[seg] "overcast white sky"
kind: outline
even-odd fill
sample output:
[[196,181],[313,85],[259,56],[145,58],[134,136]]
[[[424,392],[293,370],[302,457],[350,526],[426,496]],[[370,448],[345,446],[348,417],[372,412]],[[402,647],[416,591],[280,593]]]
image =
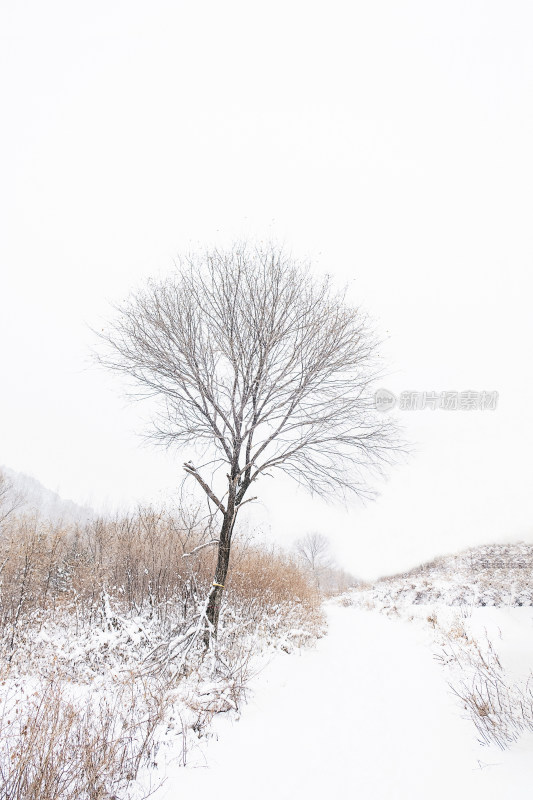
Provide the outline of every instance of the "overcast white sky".
[[533,538],[533,424],[531,273],[533,250],[533,6],[527,2],[213,2],[93,2],[3,0],[0,5],[1,123],[0,246],[0,463],[32,475],[70,499],[109,507],[164,496],[178,483],[182,457],[139,446],[144,413],[121,398],[114,380],[88,367],[89,325],[97,325],[109,301],[121,299],[146,276],[165,271],[183,248],[248,236],[275,237],[351,286],[351,296],[372,313],[381,332],[390,337],[384,350],[392,375],[385,384],[392,390],[498,390],[501,398],[496,412],[399,412],[416,450],[408,464],[396,470],[374,504],[346,509],[311,500],[288,484],[267,482],[258,514],[276,538],[289,540],[311,528],[330,535],[345,566],[362,575],[394,571],[437,554],[484,541]]

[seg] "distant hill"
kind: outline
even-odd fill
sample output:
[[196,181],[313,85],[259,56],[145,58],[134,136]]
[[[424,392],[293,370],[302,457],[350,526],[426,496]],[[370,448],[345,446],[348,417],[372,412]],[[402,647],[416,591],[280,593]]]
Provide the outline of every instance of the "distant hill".
[[70,500],[64,498],[47,488],[36,479],[23,473],[16,472],[8,467],[0,466],[0,471],[4,473],[13,485],[13,490],[21,499],[20,512],[37,512],[40,516],[53,522],[84,523],[93,519],[97,515],[91,508],[79,505]]
[[399,601],[418,604],[444,603],[450,605],[498,605],[533,606],[533,544],[522,543],[511,544],[494,544],[475,547],[453,555],[441,557],[403,573],[382,578],[375,583],[373,590],[378,593],[381,599],[393,602]]

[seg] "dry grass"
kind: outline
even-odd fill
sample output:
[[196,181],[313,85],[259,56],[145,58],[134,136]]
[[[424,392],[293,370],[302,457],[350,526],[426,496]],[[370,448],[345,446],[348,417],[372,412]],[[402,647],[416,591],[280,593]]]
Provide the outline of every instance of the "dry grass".
[[304,571],[299,565],[296,557],[286,553],[274,546],[265,546],[241,545],[237,540],[232,558],[231,572],[227,588],[241,598],[248,600],[259,599],[261,603],[278,604],[295,600],[304,602],[315,603],[319,600],[316,590]]
[[488,635],[483,645],[467,632],[463,619],[457,615],[449,626],[444,627],[436,625],[442,638],[441,651],[436,657],[442,664],[452,669],[453,679],[448,683],[476,726],[482,744],[496,744],[503,750],[519,739],[524,731],[533,731],[533,692],[529,681],[524,683],[509,678]]
[[502,750],[518,740],[524,731],[533,731],[533,695],[529,684],[524,687],[516,683],[509,685],[501,666],[488,662],[484,657],[477,664],[473,678],[468,683],[463,681],[457,686],[453,685],[452,690],[460,698],[475,724],[483,744],[496,743]]
[[141,767],[154,759],[156,750],[155,734],[172,701],[168,688],[143,686],[131,682],[112,695],[89,697],[77,701],[69,697],[62,683],[53,681],[39,686],[28,694],[22,686],[12,688],[10,694],[3,698],[0,716],[0,800],[102,800],[122,796],[128,788],[129,796],[148,797],[140,788],[136,793],[134,783]]

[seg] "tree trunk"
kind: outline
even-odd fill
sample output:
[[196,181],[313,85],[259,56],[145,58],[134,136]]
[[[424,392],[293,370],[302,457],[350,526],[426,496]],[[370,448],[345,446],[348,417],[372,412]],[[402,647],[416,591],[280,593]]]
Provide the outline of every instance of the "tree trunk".
[[209,593],[206,615],[209,622],[212,627],[206,631],[204,639],[206,646],[208,646],[211,634],[215,639],[218,631],[218,625],[222,596],[228,571],[229,565],[231,541],[231,535],[233,527],[233,513],[230,520],[227,514],[223,523],[218,546],[218,554],[214,580]]
[[228,572],[230,556],[231,540],[237,514],[250,483],[249,475],[246,476],[242,483],[238,487],[238,479],[237,458],[235,458],[231,477],[229,477],[228,499],[219,539],[217,562],[214,580],[209,593],[206,615],[210,624],[209,629],[205,632],[204,641],[208,648],[211,635],[216,639],[223,592]]

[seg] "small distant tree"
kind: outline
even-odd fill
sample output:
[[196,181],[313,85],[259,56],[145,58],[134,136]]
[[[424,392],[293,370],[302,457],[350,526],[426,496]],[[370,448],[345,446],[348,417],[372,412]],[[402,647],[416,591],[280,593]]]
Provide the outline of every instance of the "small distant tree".
[[250,491],[262,477],[282,471],[319,496],[336,492],[369,495],[368,477],[390,462],[398,446],[391,418],[375,412],[371,388],[379,370],[376,357],[377,342],[362,311],[347,304],[344,292],[334,291],[329,277],[314,279],[308,264],[296,261],[276,245],[252,246],[243,244],[224,251],[216,249],[182,258],[171,276],[151,281],[116,308],[112,323],[100,335],[105,344],[98,357],[102,365],[133,380],[135,397],[156,397],[162,402],[151,435],[165,446],[189,447],[206,460],[202,467],[190,459],[182,466],[187,476],[198,484],[220,525],[213,543],[217,550],[214,578],[205,607],[208,629],[216,635],[222,594],[228,574],[232,537],[239,512],[253,498]]
[[296,541],[295,548],[301,562],[311,575],[318,591],[322,590],[322,577],[326,572],[332,568],[334,563],[331,554],[329,540],[323,535],[319,533],[308,533],[302,538]]

